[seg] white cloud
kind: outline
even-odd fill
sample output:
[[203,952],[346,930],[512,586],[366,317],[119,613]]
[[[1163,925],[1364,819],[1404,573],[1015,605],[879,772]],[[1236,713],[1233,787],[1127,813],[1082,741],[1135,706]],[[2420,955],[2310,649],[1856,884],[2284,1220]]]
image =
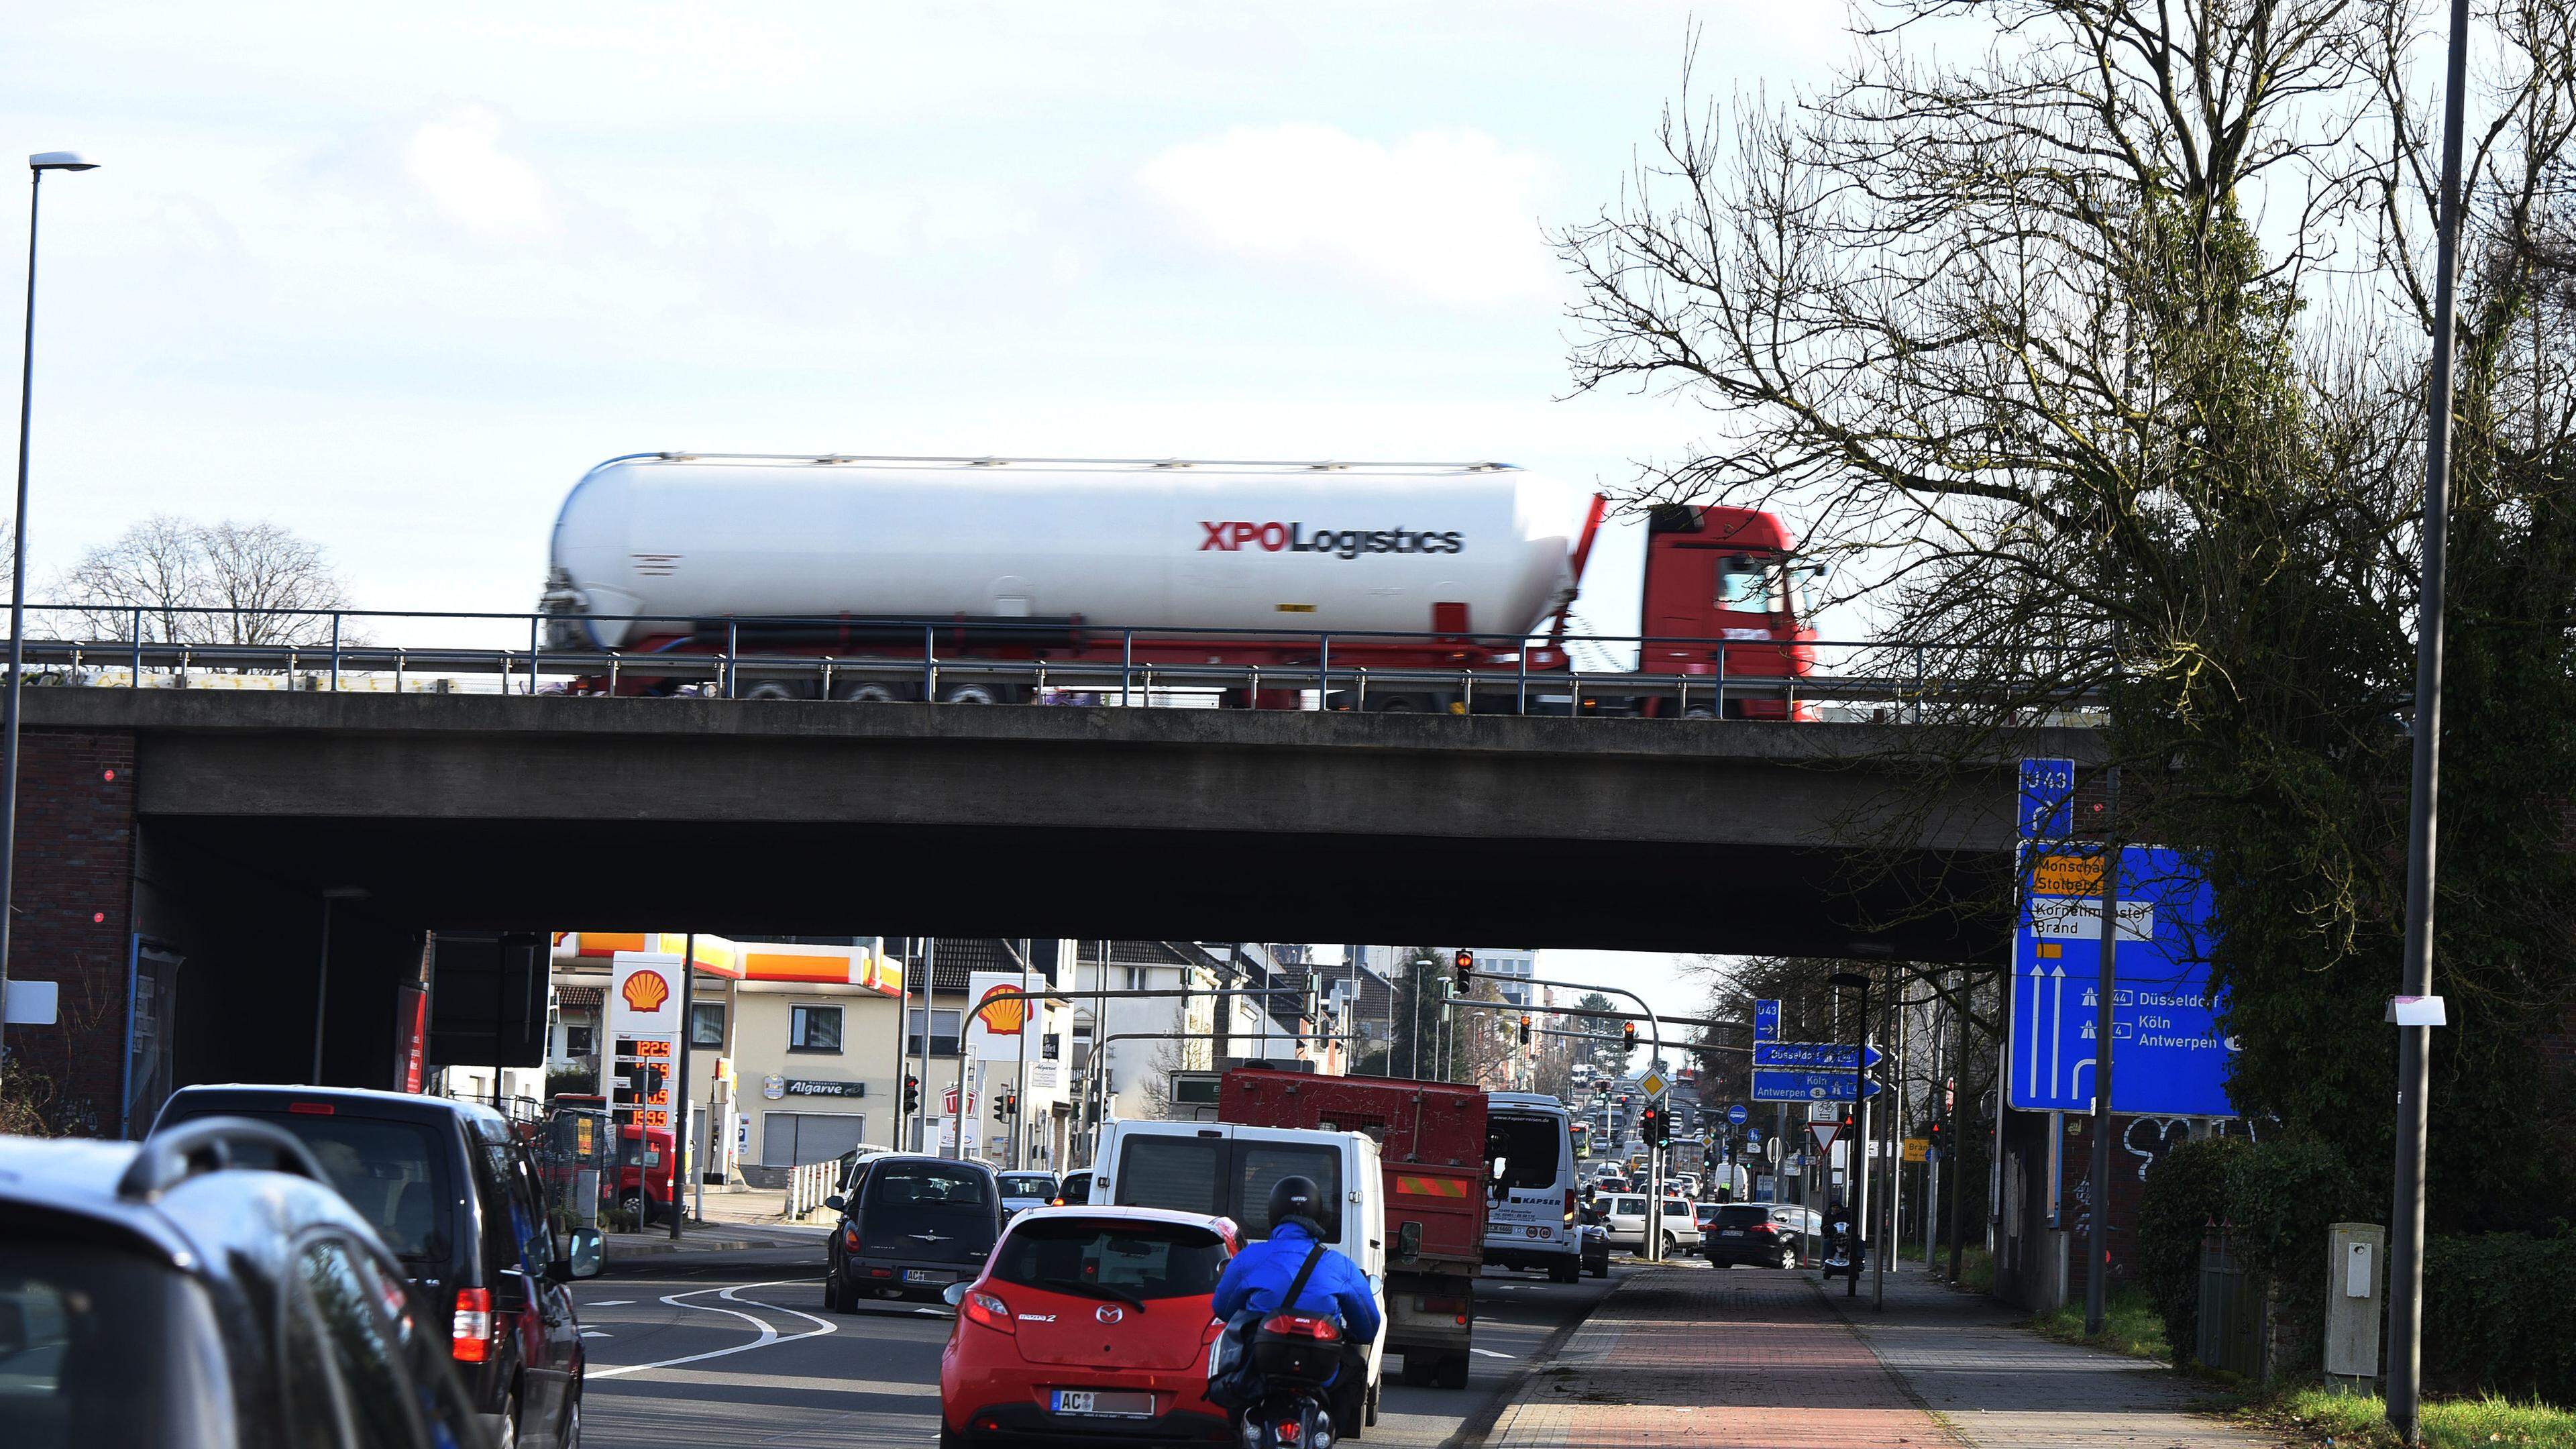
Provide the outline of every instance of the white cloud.
[[469,106],[418,128],[406,146],[405,170],[441,215],[473,236],[490,241],[546,240],[556,232],[555,214],[545,183],[532,163],[503,151],[501,119],[486,108]]
[[1538,219],[1546,164],[1535,154],[1510,150],[1486,133],[1465,129],[1420,132],[1390,147],[1317,123],[1237,129],[1165,150],[1141,168],[1136,179],[1211,248],[1261,260],[1327,263],[1451,304],[1484,305],[1547,298],[1556,282]]

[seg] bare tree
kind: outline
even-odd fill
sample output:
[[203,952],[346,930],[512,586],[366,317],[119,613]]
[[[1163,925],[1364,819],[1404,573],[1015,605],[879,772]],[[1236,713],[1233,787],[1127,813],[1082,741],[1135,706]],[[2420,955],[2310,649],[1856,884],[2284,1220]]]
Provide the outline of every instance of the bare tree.
[[321,645],[333,637],[328,611],[349,608],[348,590],[320,547],[276,523],[223,521],[207,524],[168,515],[153,515],[108,544],[93,548],[63,577],[56,593],[79,608],[80,627],[93,639],[128,639],[139,628],[144,642],[281,646]]

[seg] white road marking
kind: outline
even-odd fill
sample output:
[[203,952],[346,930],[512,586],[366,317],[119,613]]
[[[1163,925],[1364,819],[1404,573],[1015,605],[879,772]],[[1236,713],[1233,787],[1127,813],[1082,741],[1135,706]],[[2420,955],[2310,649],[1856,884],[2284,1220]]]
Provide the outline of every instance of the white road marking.
[[1494,1358],[1508,1360],[1513,1359],[1515,1355],[1483,1348],[1472,1348],[1468,1350],[1473,1354]]
[[[807,1286],[811,1279],[750,1282],[719,1289],[690,1290],[661,1297],[659,1301],[668,1305],[726,1314],[743,1319],[758,1331],[758,1338],[753,1342],[651,1363],[586,1369],[587,1379],[609,1378],[692,1363],[837,1332],[838,1324],[813,1314],[736,1296],[745,1290],[773,1286]],[[755,1306],[801,1318],[819,1325],[815,1330],[784,1336],[760,1318],[742,1310],[680,1301],[710,1291],[731,1302],[750,1302]]]
[[611,1338],[613,1334],[603,1331],[592,1329],[584,1329],[580,1335],[585,1338]]
[[624,1306],[632,1306],[637,1300],[601,1300],[578,1305],[581,1307],[598,1308]]

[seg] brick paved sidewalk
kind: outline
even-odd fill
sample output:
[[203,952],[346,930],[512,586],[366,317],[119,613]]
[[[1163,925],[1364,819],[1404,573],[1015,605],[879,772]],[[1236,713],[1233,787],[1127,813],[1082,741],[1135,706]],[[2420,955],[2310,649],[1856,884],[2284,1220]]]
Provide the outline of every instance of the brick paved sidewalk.
[[1857,1302],[1822,1294],[1808,1276],[1768,1270],[1669,1268],[1635,1273],[1606,1298],[1551,1363],[1534,1368],[1487,1436],[1490,1449],[1661,1449],[1832,1449],[1905,1445],[1955,1449],[2248,1449],[2274,1442],[2193,1412],[2196,1390],[2151,1364],[2039,1338],[2015,1326],[2019,1316],[1987,1299],[1948,1292],[1911,1269],[1889,1276],[1886,1313],[1871,1310],[1867,1282]]
[[1692,1449],[1878,1449],[1895,1445],[1950,1446],[1958,1442],[1905,1396],[1894,1379],[1802,1276],[1776,1271],[1671,1268],[1636,1272],[1603,1300],[1552,1363],[1535,1370],[1487,1436],[1490,1449],[1606,1449],[1610,1446],[1688,1446]]

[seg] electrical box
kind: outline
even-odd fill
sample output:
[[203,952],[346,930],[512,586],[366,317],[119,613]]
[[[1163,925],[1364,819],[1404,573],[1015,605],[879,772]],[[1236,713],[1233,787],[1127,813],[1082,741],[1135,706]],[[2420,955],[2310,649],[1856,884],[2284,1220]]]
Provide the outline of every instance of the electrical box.
[[2359,1381],[2348,1386],[2366,1392],[2378,1375],[2386,1270],[2387,1230],[2375,1224],[2339,1223],[2330,1226],[2324,1342],[2324,1369],[2331,1379]]

